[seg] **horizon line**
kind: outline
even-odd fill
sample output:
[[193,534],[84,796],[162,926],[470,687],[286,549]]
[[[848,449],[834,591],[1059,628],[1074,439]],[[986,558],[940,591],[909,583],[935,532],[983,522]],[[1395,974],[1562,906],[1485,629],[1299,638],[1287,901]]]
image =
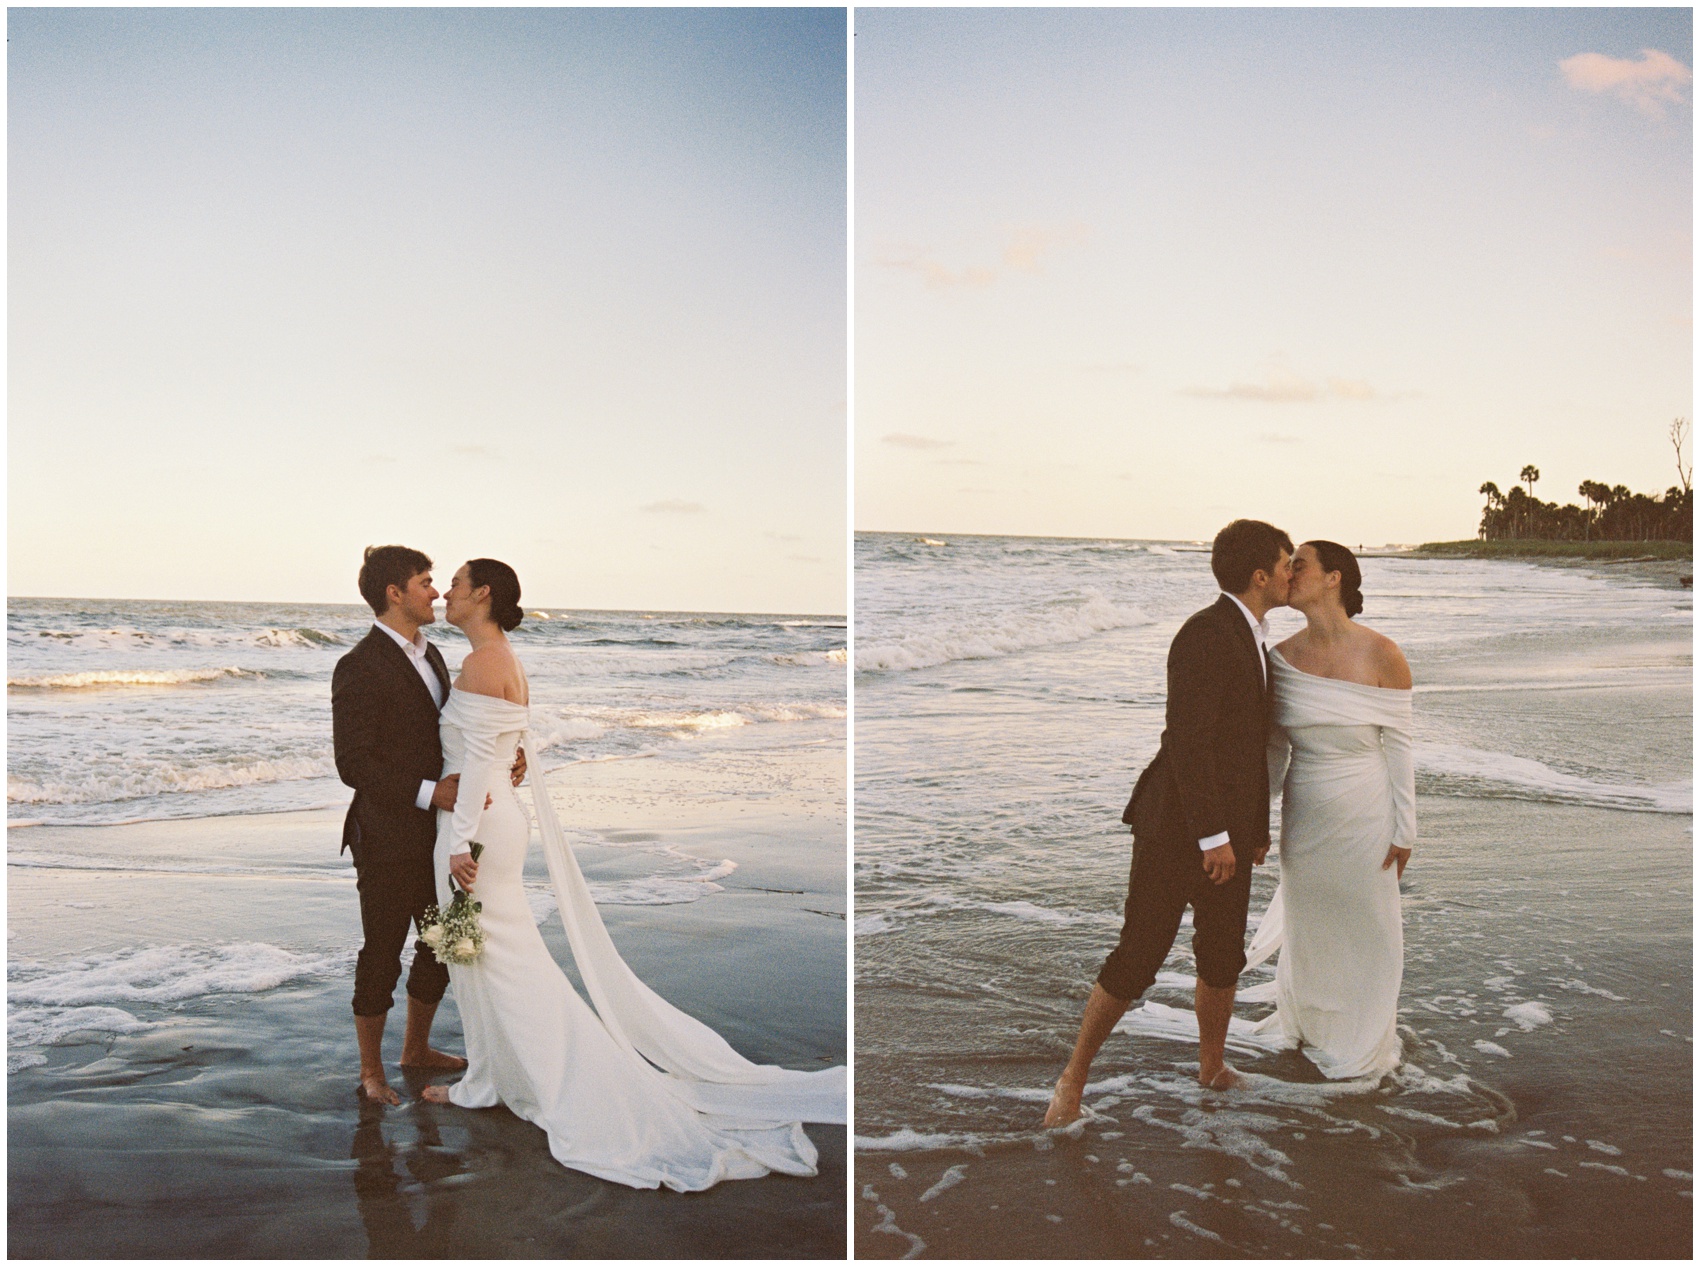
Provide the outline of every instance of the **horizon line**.
[[[586,608],[544,603],[522,605],[527,615],[532,611],[617,615],[779,616],[812,617],[847,620],[844,614],[795,610],[741,611],[714,609],[680,609],[660,607],[608,608]],[[335,602],[289,599],[221,599],[98,597],[83,595],[9,595],[5,596],[8,604],[20,601],[46,601],[100,603],[198,603],[210,605],[282,605],[369,608],[364,602]],[[445,620],[433,624],[448,624]]]

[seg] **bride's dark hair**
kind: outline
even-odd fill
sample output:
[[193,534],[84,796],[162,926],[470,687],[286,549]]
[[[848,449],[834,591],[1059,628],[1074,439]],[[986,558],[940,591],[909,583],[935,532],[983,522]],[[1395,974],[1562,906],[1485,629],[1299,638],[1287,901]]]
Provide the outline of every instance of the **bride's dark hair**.
[[523,612],[520,606],[521,588],[516,573],[508,564],[489,558],[468,560],[468,574],[472,589],[489,586],[491,601],[491,618],[505,632],[510,632],[522,623]]
[[1304,543],[1315,549],[1324,573],[1339,572],[1341,576],[1339,595],[1343,606],[1348,617],[1356,617],[1363,609],[1363,597],[1361,591],[1361,571],[1354,553],[1344,545],[1324,540],[1315,540]]

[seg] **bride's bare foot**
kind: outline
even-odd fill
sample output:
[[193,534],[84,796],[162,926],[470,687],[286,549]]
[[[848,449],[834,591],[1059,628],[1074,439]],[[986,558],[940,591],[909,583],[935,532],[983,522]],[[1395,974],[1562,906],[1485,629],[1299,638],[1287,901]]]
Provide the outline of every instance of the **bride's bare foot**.
[[1077,1120],[1081,1115],[1080,1101],[1084,1086],[1084,1080],[1077,1082],[1069,1080],[1065,1074],[1057,1083],[1043,1121],[1043,1127],[1050,1128],[1065,1126]]
[[425,1047],[423,1052],[417,1054],[404,1052],[399,1063],[405,1068],[419,1068],[453,1070],[461,1070],[468,1067],[468,1061],[464,1058]]
[[379,1072],[362,1076],[358,1090],[369,1100],[397,1107],[401,1102],[399,1094],[389,1086],[383,1074]]
[[1231,1090],[1243,1085],[1243,1079],[1239,1072],[1225,1064],[1208,1076],[1201,1067],[1199,1083],[1206,1088],[1216,1090]]
[[421,1098],[434,1104],[449,1104],[449,1086],[434,1084],[425,1087],[421,1092]]

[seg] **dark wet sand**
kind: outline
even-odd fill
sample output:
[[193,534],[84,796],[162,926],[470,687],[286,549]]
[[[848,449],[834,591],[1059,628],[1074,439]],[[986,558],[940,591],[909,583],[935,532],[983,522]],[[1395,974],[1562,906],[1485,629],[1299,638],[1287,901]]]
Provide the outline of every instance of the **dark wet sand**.
[[[349,1007],[352,975],[336,972],[255,994],[204,994],[174,1005],[124,1005],[155,1024],[136,1035],[40,1048],[48,1062],[9,1077],[8,1253],[13,1257],[373,1257],[842,1258],[845,1254],[846,1128],[808,1125],[820,1153],[819,1176],[728,1182],[701,1194],[633,1190],[563,1168],[548,1154],[544,1133],[505,1110],[469,1111],[425,1104],[396,1068],[403,1007],[392,1012],[386,1049],[391,1077],[408,1101],[397,1110],[361,1103],[355,1093],[356,1051]],[[570,775],[608,838],[656,825],[694,851],[740,861],[723,892],[687,905],[603,908],[611,932],[636,971],[666,997],[717,1028],[750,1059],[808,1069],[846,1061],[842,804],[818,797],[843,747],[791,761],[789,784],[709,813],[676,800],[651,815],[658,780],[714,782],[712,766],[682,774],[651,760]],[[195,875],[12,869],[12,955],[50,959],[87,947],[254,940],[297,946],[346,936],[350,968],[359,930],[352,883],[323,875]],[[299,848],[335,852],[335,812],[123,827],[13,831],[10,846],[133,858],[169,839],[225,843],[224,854],[257,864]],[[451,990],[433,1032],[438,1047],[464,1050]],[[543,928],[560,961],[568,959],[557,919]],[[63,909],[66,894],[99,899],[104,910]],[[158,911],[182,902],[174,921]]]

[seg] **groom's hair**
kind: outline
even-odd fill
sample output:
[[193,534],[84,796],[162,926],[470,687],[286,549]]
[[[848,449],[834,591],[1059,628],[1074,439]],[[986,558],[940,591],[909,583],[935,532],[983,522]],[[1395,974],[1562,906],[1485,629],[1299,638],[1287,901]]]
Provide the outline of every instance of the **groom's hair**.
[[432,560],[422,552],[401,545],[367,546],[358,578],[358,589],[378,617],[383,616],[388,607],[387,587],[393,584],[404,591],[411,578],[432,568]]
[[1237,595],[1249,588],[1254,572],[1260,569],[1272,574],[1283,550],[1291,556],[1295,548],[1287,533],[1263,521],[1238,519],[1223,528],[1214,539],[1211,557],[1211,569],[1222,591]]

